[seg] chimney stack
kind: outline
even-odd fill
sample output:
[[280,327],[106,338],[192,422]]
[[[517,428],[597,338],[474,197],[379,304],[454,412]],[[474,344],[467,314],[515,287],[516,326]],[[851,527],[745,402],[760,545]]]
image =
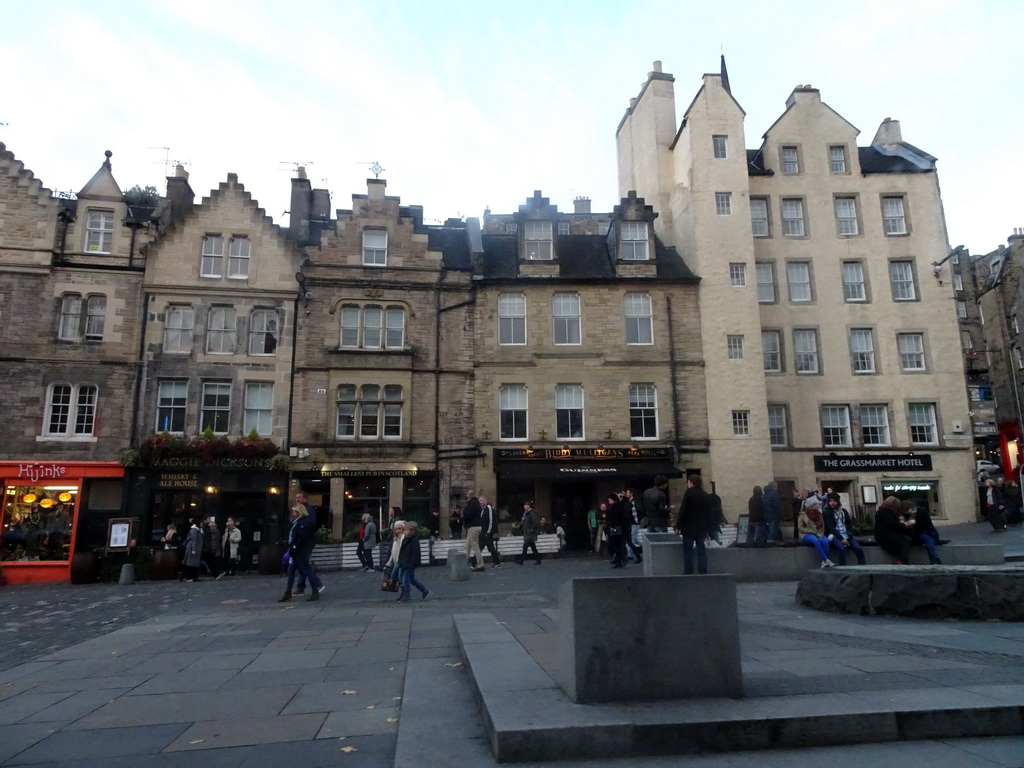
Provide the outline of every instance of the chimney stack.
[[574,213],[579,214],[591,214],[591,200],[589,197],[579,196],[574,199]]
[[194,204],[194,193],[188,181],[189,175],[182,164],[176,164],[174,171],[174,175],[167,177],[167,198],[170,203],[170,219],[169,224],[173,225],[181,221]]
[[879,127],[871,144],[885,147],[892,147],[902,142],[901,130],[899,121],[886,117]]
[[288,238],[300,244],[305,244],[309,236],[309,225],[311,202],[311,183],[306,176],[305,169],[300,166],[297,170],[296,177],[291,180],[290,214]]
[[374,178],[372,179],[367,179],[368,191],[368,196],[371,201],[381,201],[385,199],[386,180],[379,178]]

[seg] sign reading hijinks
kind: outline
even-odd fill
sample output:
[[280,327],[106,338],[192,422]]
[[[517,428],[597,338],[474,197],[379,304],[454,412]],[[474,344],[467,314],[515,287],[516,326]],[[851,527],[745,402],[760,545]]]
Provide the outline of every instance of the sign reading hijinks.
[[930,454],[885,455],[881,454],[871,455],[864,455],[841,456],[837,455],[817,455],[813,456],[815,472],[859,471],[898,472],[932,471],[932,459]]
[[673,461],[672,448],[664,447],[582,448],[561,448],[521,449],[499,448],[494,450],[494,460],[572,460],[592,462],[603,460],[650,460],[655,459]]
[[64,477],[66,473],[66,467],[52,463],[47,464],[41,463],[20,463],[18,466],[18,478],[24,478],[33,483],[37,483],[40,479],[56,479]]

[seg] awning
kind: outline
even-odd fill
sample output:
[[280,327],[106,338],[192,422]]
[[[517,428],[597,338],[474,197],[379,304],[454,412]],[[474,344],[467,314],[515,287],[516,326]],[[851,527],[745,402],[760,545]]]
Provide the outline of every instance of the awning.
[[602,478],[613,478],[652,477],[660,474],[670,478],[679,478],[685,476],[682,471],[668,461],[632,461],[618,462],[606,461],[589,463],[576,461],[514,461],[498,462],[496,469],[502,479],[559,481],[590,480]]

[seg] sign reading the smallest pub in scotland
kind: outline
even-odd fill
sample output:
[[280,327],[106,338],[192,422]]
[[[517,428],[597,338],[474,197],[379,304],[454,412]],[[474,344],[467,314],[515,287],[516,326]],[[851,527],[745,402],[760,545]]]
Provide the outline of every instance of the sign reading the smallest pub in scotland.
[[932,471],[932,457],[927,454],[912,454],[896,455],[869,454],[844,456],[836,455],[814,455],[814,467],[816,472],[838,472],[843,471],[872,472],[899,472]]

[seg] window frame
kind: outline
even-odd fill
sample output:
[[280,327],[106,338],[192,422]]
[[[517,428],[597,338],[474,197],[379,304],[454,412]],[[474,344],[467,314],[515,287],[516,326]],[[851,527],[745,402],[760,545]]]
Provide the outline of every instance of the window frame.
[[[782,233],[784,237],[797,238],[803,238],[807,236],[806,208],[804,198],[800,197],[785,197],[780,199],[782,227]],[[799,216],[795,216],[787,215],[787,207],[792,207],[794,206],[799,208]]]
[[[629,292],[624,295],[623,306],[623,311],[625,322],[625,337],[627,346],[652,346],[654,342],[653,321],[653,304],[650,294],[643,292]],[[644,341],[644,332],[645,328],[648,335],[648,340]]]
[[[387,228],[377,227],[367,227],[362,230],[361,247],[361,264],[365,267],[383,268],[387,266],[389,235]],[[382,244],[379,239],[383,240]]]
[[499,293],[498,298],[497,318],[498,316],[497,333],[499,346],[525,346],[527,342],[527,302],[525,293]]
[[[815,299],[814,282],[812,270],[812,264],[810,260],[794,260],[786,262],[786,270],[788,302],[798,304],[814,303]],[[794,270],[801,270],[805,270],[806,280],[794,281],[793,276]],[[806,298],[798,298],[794,289],[795,287],[806,288]]]
[[789,144],[779,146],[780,166],[782,175],[800,175],[802,168],[801,155],[799,145]]
[[64,293],[61,298],[61,302],[58,312],[57,337],[59,341],[77,342],[81,340],[82,323],[85,302],[84,297],[77,293]]
[[251,242],[247,235],[232,235],[229,242],[227,265],[227,279],[244,280],[249,278],[251,262]]
[[649,261],[649,229],[647,221],[622,221],[620,225],[620,259],[627,261]]
[[715,192],[714,195],[716,216],[732,216],[731,192]]
[[[784,373],[784,366],[782,342],[782,334],[781,330],[773,329],[762,329],[761,333],[762,339],[762,364],[764,373]],[[771,368],[771,358],[774,358],[775,366]]]
[[[906,212],[906,196],[902,194],[882,194],[881,199],[881,207],[883,226],[883,232],[886,237],[901,237],[909,234],[909,230]],[[898,213],[886,210],[888,201],[897,201],[899,209]]]
[[[863,403],[858,406],[858,415],[861,437],[861,444],[865,447],[892,447],[891,431],[887,405],[883,403]],[[881,423],[870,423],[867,417],[869,409],[873,413],[882,415]],[[883,436],[881,440],[869,439],[868,430],[881,430]]]
[[[278,311],[272,308],[254,307],[249,314],[247,352],[249,356],[276,356],[276,351],[280,335],[280,317]],[[267,318],[272,318],[272,328],[268,328],[266,322]],[[272,344],[268,344],[268,339],[272,340]],[[268,346],[272,348],[267,352]]]
[[570,222],[566,221],[559,221],[557,224],[557,236],[566,236],[570,234]]
[[[157,381],[155,432],[167,432],[171,434],[184,434],[187,424],[187,414],[189,383],[188,378],[162,378]],[[179,395],[177,391],[172,391],[166,398],[164,394],[164,388],[170,386],[176,390],[180,384],[183,394]],[[180,429],[175,429],[175,423],[180,415]],[[162,417],[164,411],[169,411],[170,420]]]
[[[91,209],[87,210],[86,218],[85,237],[83,245],[83,252],[87,253],[104,254],[112,253],[115,211],[108,209]],[[96,243],[93,248],[94,239]]]
[[[907,421],[909,441],[912,446],[939,446],[938,431],[937,408],[935,402],[909,402],[907,406]],[[928,429],[931,433],[930,439],[926,440],[915,439],[915,430]],[[925,412],[929,419],[927,423],[916,423],[915,410],[920,416],[922,408],[927,409]]]
[[[752,236],[756,238],[766,238],[771,237],[770,204],[770,199],[767,197],[751,197],[749,203],[751,214],[751,228]],[[758,231],[759,229],[758,224],[763,222],[763,232]],[[759,216],[755,216],[755,213],[763,213],[763,217]]]
[[[207,319],[205,353],[213,355],[232,355],[237,353],[237,315],[233,306],[214,305],[208,310]],[[217,326],[213,325],[216,317],[222,322]],[[225,351],[224,347],[231,347]]]
[[554,259],[552,222],[547,220],[529,220],[525,222],[524,235],[524,258],[528,261],[550,261]]
[[204,433],[209,427],[215,435],[229,435],[231,419],[232,384],[230,380],[202,380],[201,385],[199,408],[199,430]]
[[[164,330],[162,346],[162,352],[166,354],[191,354],[194,340],[195,310],[191,305],[171,304],[166,307],[164,317]],[[179,314],[179,310],[183,320],[187,311],[188,325],[171,325],[171,317]],[[179,342],[187,338],[187,343],[177,345],[182,348],[170,348],[169,342],[172,332],[175,333]]]
[[[851,370],[854,375],[873,375],[878,373],[876,364],[876,360],[873,329],[869,328],[851,328],[848,335],[848,344],[851,362]],[[863,344],[866,339],[867,345]]]
[[[372,383],[357,384],[346,382],[335,387],[335,440],[344,441],[379,442],[402,441],[405,427],[405,391],[401,385]],[[352,430],[352,434],[343,434],[341,429],[343,416]]]
[[732,435],[736,437],[749,437],[751,433],[750,430],[750,410],[731,410]]
[[833,207],[836,223],[837,235],[841,237],[856,237],[861,235],[861,229],[859,219],[859,208],[856,195],[836,195],[833,199]]
[[[834,175],[846,175],[849,173],[848,166],[846,145],[830,145],[828,148],[828,156],[830,173]],[[838,160],[834,154],[838,151],[839,155]]]
[[581,309],[581,298],[578,292],[555,292],[552,297],[551,303],[552,319],[552,343],[557,346],[578,346],[582,344]]
[[733,287],[746,287],[746,263],[742,262],[731,262],[729,265],[729,271],[730,285]]
[[[888,268],[891,293],[893,302],[908,302],[920,300],[919,299],[916,283],[916,278],[915,261],[911,259],[894,259],[889,261]],[[898,286],[905,286],[909,285],[912,295],[906,296],[898,295]],[[909,273],[909,280],[903,275],[898,281],[895,272],[897,267],[906,269]]]
[[[869,301],[868,296],[867,284],[863,261],[859,260],[843,260],[840,265],[840,270],[844,302],[847,303],[866,303]],[[848,280],[848,268],[855,268],[857,273],[858,280]],[[859,286],[860,292],[860,297],[852,296],[850,288]]]
[[[405,307],[399,304],[355,303],[345,303],[338,308],[339,326],[338,349],[386,352],[401,351],[405,349],[405,338],[406,314]],[[398,318],[400,322],[394,324],[393,319]]]
[[[928,371],[924,333],[922,332],[901,332],[897,334],[897,353],[900,359],[900,368],[901,372],[910,373],[920,373]],[[920,350],[905,351],[904,347],[904,339],[908,340],[915,339],[919,341]],[[911,368],[907,366],[907,362],[911,357],[920,355],[920,367]]]
[[[259,436],[273,435],[274,382],[260,381],[245,381],[243,388],[243,418],[242,435],[249,435],[254,428]],[[265,407],[259,407],[266,404],[261,400],[266,397],[269,391],[269,405]],[[254,391],[259,393],[261,402],[255,402]],[[265,420],[266,428],[262,428]]]
[[[822,447],[827,448],[849,448],[853,446],[850,413],[850,406],[846,404],[822,404],[819,408],[819,419],[821,430]],[[826,413],[843,417],[835,423],[830,424],[831,420],[826,420]],[[842,433],[836,432],[836,437],[842,436],[842,441],[830,440],[830,431],[837,431],[842,429]]]
[[630,429],[630,439],[635,440],[657,440],[660,432],[659,428],[657,386],[650,382],[639,382],[629,384],[628,402]]
[[555,394],[554,403],[555,407],[556,439],[568,441],[581,441],[586,439],[585,420],[585,406],[584,389],[582,383],[560,383],[555,385]]
[[200,278],[219,279],[223,277],[224,238],[219,234],[213,233],[205,234],[201,243]]
[[499,385],[498,396],[499,441],[525,441],[529,439],[529,394],[527,385],[523,383],[505,383]]
[[713,159],[728,159],[728,135],[713,135],[712,138]]
[[743,360],[745,356],[744,334],[727,334],[726,339],[727,359],[732,360]]
[[72,384],[67,382],[57,382],[50,384],[47,388],[41,435],[45,439],[76,440],[89,440],[96,438],[99,387],[95,384],[85,383]]
[[[770,446],[774,448],[784,448],[789,446],[788,409],[785,404],[776,404],[768,403],[768,417],[767,421],[768,425],[769,441]],[[781,429],[781,440],[776,440],[776,435],[778,434]],[[778,423],[778,415],[781,414],[781,424]]]
[[[794,372],[798,375],[820,375],[822,369],[820,357],[820,347],[817,329],[809,328],[793,328],[793,335]],[[810,339],[813,343],[813,349],[805,350],[801,349],[800,339]],[[809,367],[802,369],[809,362],[813,362],[813,369]]]
[[[759,262],[755,262],[755,270],[758,304],[774,304],[778,303],[778,295],[775,262],[769,261],[763,261]],[[771,299],[763,298],[765,287],[770,289],[772,294]],[[770,283],[762,280],[765,270],[771,279]]]

